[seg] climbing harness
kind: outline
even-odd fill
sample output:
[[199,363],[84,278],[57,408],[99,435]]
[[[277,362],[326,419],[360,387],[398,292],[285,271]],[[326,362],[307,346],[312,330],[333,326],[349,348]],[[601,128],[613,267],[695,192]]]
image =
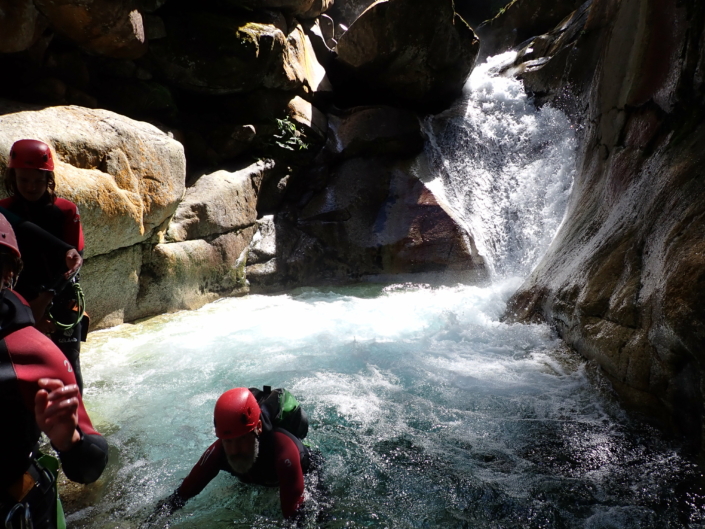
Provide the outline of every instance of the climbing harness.
[[56,485],[59,466],[59,461],[51,455],[43,454],[34,460],[27,471],[8,491],[11,497],[17,502],[9,511],[4,520],[4,529],[34,529],[34,527],[30,505],[33,501],[41,501],[50,488],[53,488],[53,499],[55,506],[53,516],[55,520],[57,529],[66,529],[65,517]]

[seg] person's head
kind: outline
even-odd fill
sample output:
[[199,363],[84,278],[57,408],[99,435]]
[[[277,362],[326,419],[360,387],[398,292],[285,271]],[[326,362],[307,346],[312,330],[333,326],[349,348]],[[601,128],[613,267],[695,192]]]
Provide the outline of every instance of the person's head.
[[250,469],[256,460],[259,453],[259,436],[262,431],[262,422],[260,418],[260,408],[253,394],[246,388],[234,388],[221,395],[216,403],[214,413],[214,422],[216,435],[222,442],[230,466],[237,474],[244,474]]
[[9,196],[18,195],[31,202],[38,200],[48,192],[53,201],[55,193],[54,163],[52,153],[49,147],[46,143],[37,140],[23,139],[14,143],[11,149],[4,184]]
[[0,281],[1,279],[0,289],[12,289],[22,269],[22,264],[21,257],[14,231],[10,224],[4,216],[0,213],[0,268],[1,272]]

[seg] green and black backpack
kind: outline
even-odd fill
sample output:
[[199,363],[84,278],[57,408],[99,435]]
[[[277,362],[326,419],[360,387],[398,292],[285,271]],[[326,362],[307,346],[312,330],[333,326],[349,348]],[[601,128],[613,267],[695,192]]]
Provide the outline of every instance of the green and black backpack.
[[304,439],[308,432],[309,421],[306,414],[295,397],[288,390],[281,388],[272,389],[271,386],[263,386],[262,390],[255,388],[249,388],[250,392],[254,395],[261,408],[266,410],[272,422],[272,427],[286,430],[295,436],[300,439]]

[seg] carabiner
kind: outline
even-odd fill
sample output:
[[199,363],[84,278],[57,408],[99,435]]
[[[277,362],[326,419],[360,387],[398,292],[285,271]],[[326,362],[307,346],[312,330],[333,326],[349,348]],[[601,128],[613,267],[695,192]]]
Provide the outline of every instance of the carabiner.
[[18,503],[9,511],[9,512],[5,519],[4,524],[5,529],[13,529],[13,526],[12,521],[16,513],[22,508],[22,504]]

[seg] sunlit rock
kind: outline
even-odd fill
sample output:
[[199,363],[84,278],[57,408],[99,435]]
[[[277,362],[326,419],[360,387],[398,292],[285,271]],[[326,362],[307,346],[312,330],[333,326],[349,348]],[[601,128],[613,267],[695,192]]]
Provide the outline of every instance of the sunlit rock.
[[207,237],[241,229],[253,225],[257,218],[257,192],[263,178],[263,174],[271,170],[271,165],[264,162],[258,162],[237,172],[230,172],[223,170],[201,176],[194,185],[188,188],[169,226],[165,239],[170,242],[180,242]]
[[142,267],[142,259],[143,249],[141,245],[135,245],[127,248],[115,250],[109,253],[95,256],[85,261],[81,271],[81,285],[85,296],[86,308],[90,315],[90,329],[96,329],[107,328],[140,318],[136,302],[140,287],[140,275]]
[[0,104],[0,170],[4,171],[7,155],[13,142],[23,138],[34,138],[47,142],[56,154],[56,177],[58,194],[76,203],[79,208],[86,239],[85,257],[89,258],[148,240],[173,213],[184,192],[185,160],[182,145],[152,125],[135,121],[105,110],[95,110],[78,107],[50,107],[43,110],[28,110],[27,107],[5,102]]
[[151,250],[144,253],[140,279],[140,289],[136,301],[137,313],[141,316],[153,315],[176,310],[197,308],[224,295],[232,295],[246,291],[245,276],[246,251],[255,231],[255,226],[221,235],[210,241],[199,239],[182,242],[155,245]]

